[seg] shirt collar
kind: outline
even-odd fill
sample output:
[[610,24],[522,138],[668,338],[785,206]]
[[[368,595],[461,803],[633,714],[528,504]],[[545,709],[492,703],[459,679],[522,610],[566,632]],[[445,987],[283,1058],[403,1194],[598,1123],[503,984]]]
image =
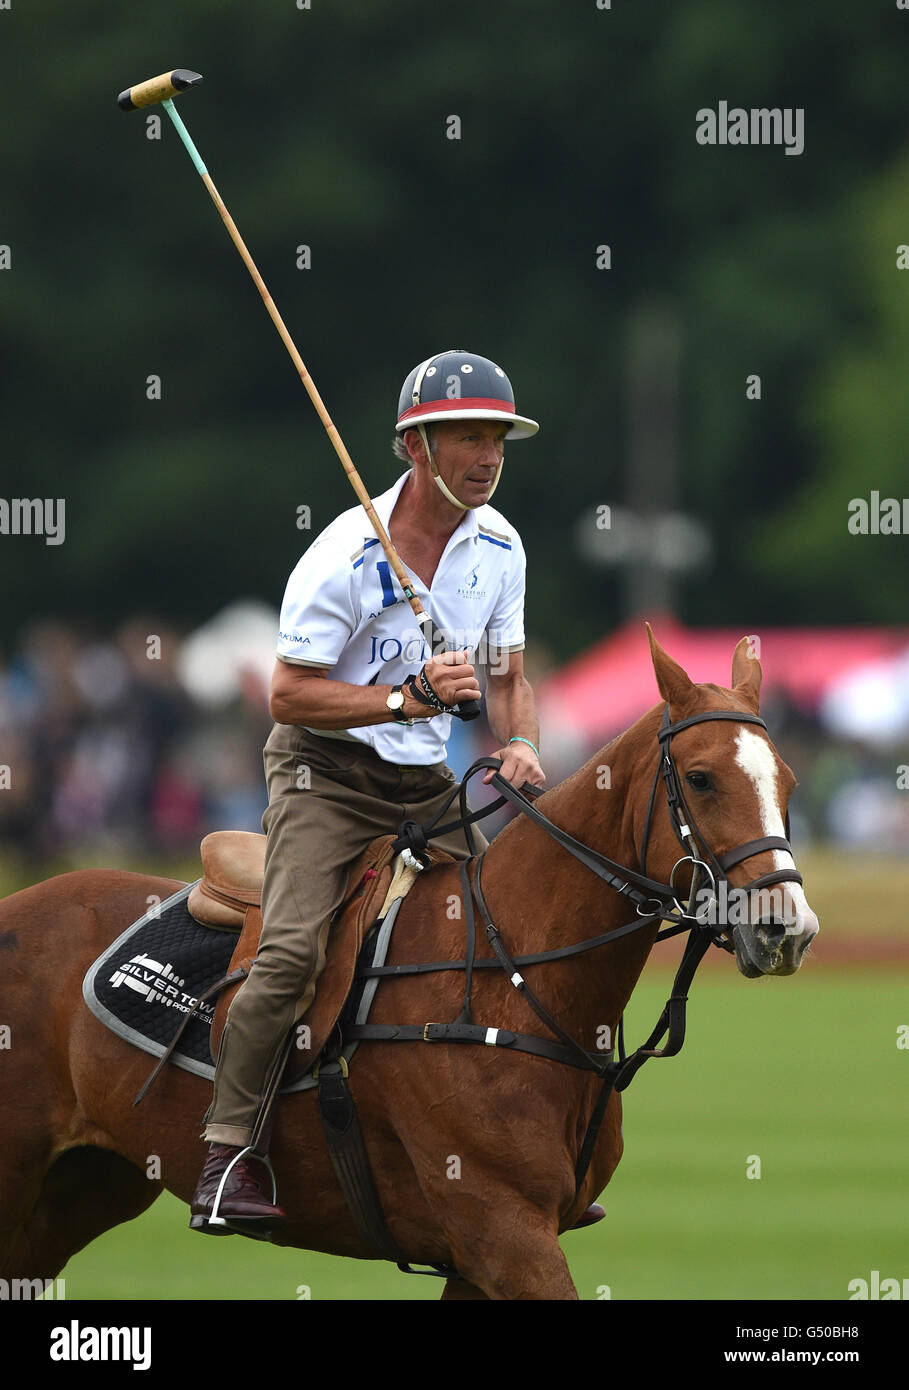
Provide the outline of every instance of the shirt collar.
[[[387,533],[392,512],[405,483],[410,476],[411,470],[407,469],[396,481],[391,488],[373,500],[373,506],[380,521]],[[478,512],[484,509],[485,504],[479,508],[467,510],[452,535],[449,542],[459,542],[466,538],[477,538],[479,533]],[[372,532],[364,539],[372,539]]]

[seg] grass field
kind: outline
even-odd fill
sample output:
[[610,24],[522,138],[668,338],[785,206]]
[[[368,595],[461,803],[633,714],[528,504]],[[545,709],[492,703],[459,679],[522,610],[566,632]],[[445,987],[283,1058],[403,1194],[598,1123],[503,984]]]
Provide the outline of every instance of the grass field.
[[[563,1246],[582,1300],[845,1300],[852,1278],[909,1278],[909,1051],[897,1046],[900,1027],[909,1027],[909,964],[894,957],[887,965],[860,964],[864,951],[882,938],[904,948],[909,865],[889,860],[880,874],[833,855],[802,862],[808,893],[823,928],[815,958],[793,979],[745,981],[725,955],[703,970],[692,987],[687,1041],[679,1057],[648,1063],[625,1094],[625,1156],[602,1200],[608,1215],[598,1226],[563,1236]],[[67,1299],[232,1300],[437,1300],[441,1281],[402,1275],[393,1266],[277,1249],[240,1239],[206,1240],[188,1231],[186,1207],[165,1195],[140,1219],[110,1232],[71,1260],[64,1273]],[[680,944],[671,941],[647,969],[627,1012],[627,1042],[631,1048],[648,1033],[664,1002]],[[841,954],[848,941],[858,958],[850,965]]]

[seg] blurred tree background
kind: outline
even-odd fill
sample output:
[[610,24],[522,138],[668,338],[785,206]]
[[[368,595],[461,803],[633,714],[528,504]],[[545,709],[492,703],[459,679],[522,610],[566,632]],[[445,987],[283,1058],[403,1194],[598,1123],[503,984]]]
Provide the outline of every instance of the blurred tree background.
[[[708,529],[713,559],[678,584],[677,616],[694,625],[905,621],[906,541],[851,538],[846,525],[850,497],[906,492],[909,272],[897,269],[897,246],[909,241],[909,149],[904,116],[909,17],[894,1],[706,0],[600,8],[595,0],[466,0],[432,7],[414,0],[269,0],[227,7],[221,0],[162,0],[154,6],[12,0],[1,10],[0,243],[10,246],[10,268],[0,273],[4,497],[65,497],[67,543],[53,548],[26,537],[0,538],[0,647],[9,648],[30,619],[90,615],[102,625],[148,610],[186,630],[241,594],[279,604],[286,578],[309,539],[354,500],[332,449],[237,254],[162,109],[160,139],[148,139],[147,112],[119,113],[119,90],[177,65],[203,72],[204,85],[181,99],[181,112],[373,496],[399,473],[389,447],[400,383],[417,360],[450,346],[465,346],[502,362],[516,387],[518,409],[542,422],[538,438],[511,447],[496,503],[521,530],[529,556],[528,631],[564,660],[627,617],[620,573],[596,563],[576,544],[579,517],[626,497],[631,429],[628,341],[637,315],[655,308],[678,336],[675,503]],[[696,112],[719,104],[804,108],[805,151],[697,144]],[[296,529],[299,505],[312,507],[312,532]],[[761,400],[746,399],[746,377],[761,376]],[[146,399],[146,378],[161,376],[162,399]],[[300,245],[310,247],[311,268],[296,268]],[[611,269],[597,268],[601,245],[611,248]],[[461,118],[460,139],[448,139],[449,116]]]

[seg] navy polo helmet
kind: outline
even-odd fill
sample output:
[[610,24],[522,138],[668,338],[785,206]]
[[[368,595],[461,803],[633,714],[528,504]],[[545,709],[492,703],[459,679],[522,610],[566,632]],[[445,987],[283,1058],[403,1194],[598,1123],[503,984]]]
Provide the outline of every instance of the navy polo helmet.
[[400,394],[396,431],[401,434],[409,428],[447,420],[470,419],[502,420],[510,424],[506,439],[528,438],[538,431],[539,423],[516,413],[513,388],[504,371],[491,360],[466,351],[452,349],[427,359],[411,371],[405,381]]

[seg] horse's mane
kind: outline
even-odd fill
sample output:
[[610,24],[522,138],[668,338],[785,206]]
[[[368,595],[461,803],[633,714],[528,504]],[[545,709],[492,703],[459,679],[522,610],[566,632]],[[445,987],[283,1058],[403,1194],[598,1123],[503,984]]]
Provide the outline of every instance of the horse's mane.
[[[655,731],[665,706],[664,701],[644,713],[630,726],[616,735],[591,755],[584,763],[553,786],[546,788],[533,802],[543,815],[558,817],[558,807],[565,793],[570,793],[587,778],[595,767],[603,762],[608,754],[636,736],[643,740],[646,734],[651,744],[656,747]],[[495,837],[496,842],[526,818],[519,811]]]
[[[589,776],[593,768],[608,760],[607,754],[636,738],[648,749],[657,750],[656,731],[667,707],[664,699],[646,711],[632,724],[612,738],[592,754],[584,763],[553,786],[545,789],[534,803],[545,816],[558,815],[557,807],[563,795],[576,787]],[[705,708],[724,708],[750,710],[748,706],[733,690],[708,682],[694,685],[695,690],[721,699],[721,704],[711,701]],[[524,818],[519,812],[496,836],[497,841]],[[702,706],[699,700],[691,712],[698,712]]]

